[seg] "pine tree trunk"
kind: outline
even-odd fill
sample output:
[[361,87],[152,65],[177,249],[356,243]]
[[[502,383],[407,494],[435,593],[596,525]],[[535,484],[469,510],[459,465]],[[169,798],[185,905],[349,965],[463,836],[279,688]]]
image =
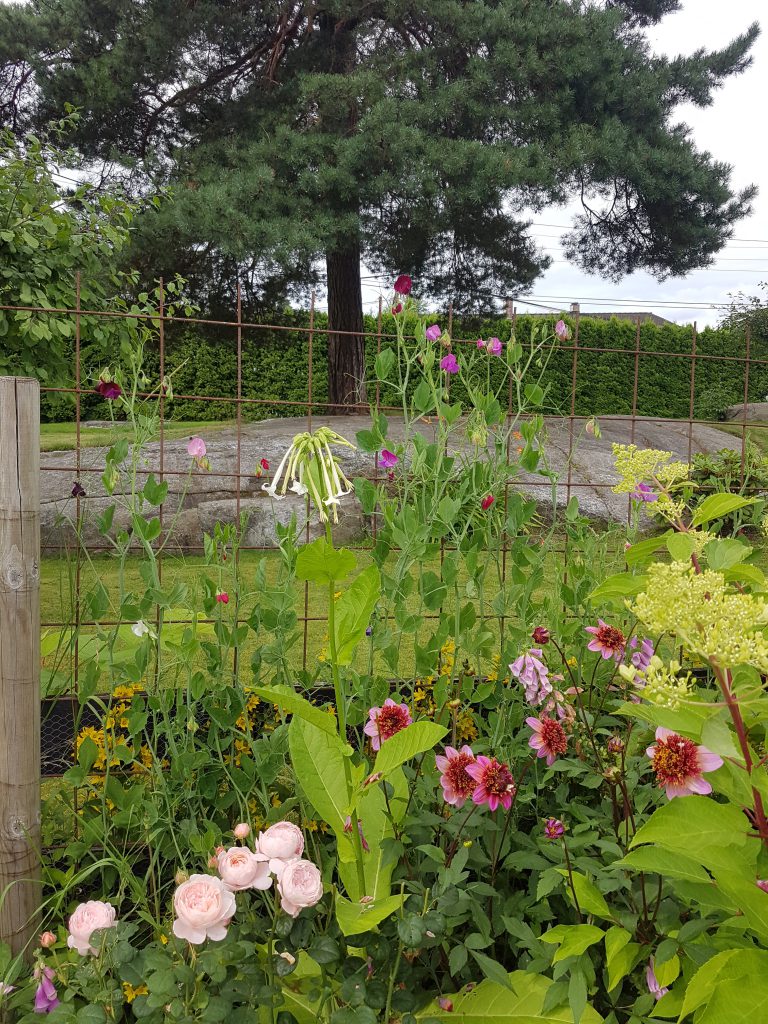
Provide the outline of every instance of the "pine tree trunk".
[[364,411],[349,407],[366,404],[365,373],[365,339],[362,332],[363,326],[359,244],[356,240],[343,249],[327,253],[326,258],[328,298],[328,318],[329,330],[349,333],[328,333],[328,367],[330,414],[341,414]]

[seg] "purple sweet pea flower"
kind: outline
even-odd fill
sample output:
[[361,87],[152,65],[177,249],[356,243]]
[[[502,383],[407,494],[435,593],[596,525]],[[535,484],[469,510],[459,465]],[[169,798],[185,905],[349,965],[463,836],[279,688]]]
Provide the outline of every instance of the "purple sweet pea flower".
[[441,337],[442,331],[440,327],[436,324],[431,326],[426,329],[426,338],[431,341],[436,341]]
[[55,973],[52,968],[46,966],[36,973],[39,979],[39,984],[35,994],[34,1005],[34,1013],[49,1013],[57,1007],[60,1002],[54,985]]
[[500,356],[502,352],[502,342],[496,337],[491,337],[486,344],[486,348],[489,353],[494,356]]
[[571,335],[570,328],[561,318],[555,325],[554,332],[557,338],[562,341],[566,341],[570,339]]
[[95,388],[95,391],[107,400],[113,400],[118,398],[122,393],[122,389],[116,382],[101,378]]
[[658,496],[647,484],[640,482],[635,491],[631,492],[631,497],[636,500],[647,503],[652,503],[658,501]]
[[451,352],[441,359],[440,364],[440,368],[445,372],[449,374],[455,374],[459,372],[459,365],[455,356]]
[[378,462],[379,467],[389,470],[393,468],[399,461],[398,457],[392,452],[384,448],[381,452]]
[[78,480],[76,480],[73,485],[71,493],[72,497],[77,498],[86,496],[86,492],[84,488]]

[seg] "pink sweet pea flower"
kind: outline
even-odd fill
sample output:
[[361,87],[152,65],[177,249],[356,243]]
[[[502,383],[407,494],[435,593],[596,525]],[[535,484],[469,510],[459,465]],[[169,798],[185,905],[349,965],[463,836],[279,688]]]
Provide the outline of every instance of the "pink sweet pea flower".
[[571,335],[570,328],[561,318],[555,325],[554,330],[556,337],[562,341],[566,341],[570,339]]
[[761,889],[764,892],[768,893],[768,879],[762,880],[764,879],[757,879],[756,882],[757,887]]
[[394,285],[394,291],[402,296],[406,296],[410,294],[412,287],[412,280],[410,276],[406,274],[401,274],[396,278]]
[[436,341],[441,337],[442,331],[440,327],[436,324],[427,328],[425,333],[428,340],[432,341]]
[[526,724],[534,731],[529,741],[529,746],[537,752],[537,758],[546,758],[547,765],[551,766],[555,761],[558,755],[565,753],[567,749],[567,736],[561,724],[555,719],[544,716],[540,719],[530,717],[526,718]]
[[654,995],[655,1000],[658,1001],[669,992],[669,988],[660,986],[656,977],[654,967],[654,960],[651,956],[646,971],[646,982],[650,993]]
[[402,312],[403,306],[401,302],[399,302],[392,306],[391,311],[393,315],[397,315]]
[[656,743],[648,747],[646,753],[652,760],[652,767],[660,788],[665,788],[668,799],[691,795],[706,795],[712,792],[712,785],[702,777],[702,773],[716,770],[724,764],[722,758],[704,747],[663,727],[658,727],[655,734]]
[[482,338],[478,338],[476,342],[477,348],[481,350],[485,349],[485,342]]
[[229,600],[229,596],[227,592],[218,591],[215,596],[216,603],[228,604]]
[[445,372],[449,374],[455,374],[459,372],[459,366],[456,357],[451,352],[441,359],[440,364],[440,368]]
[[381,452],[378,462],[379,467],[389,470],[393,469],[397,464],[399,460],[397,456],[392,452],[384,448]]
[[652,503],[658,501],[658,495],[653,491],[651,487],[643,482],[640,482],[630,496],[635,500],[646,503]]
[[197,460],[204,458],[207,450],[206,445],[203,439],[197,436],[190,438],[187,448],[188,454],[193,458]]
[[511,675],[523,683],[525,690],[525,700],[532,705],[539,705],[552,692],[553,688],[548,676],[548,667],[541,661],[542,653],[541,648],[532,648],[526,653],[518,657],[509,667]]
[[473,802],[478,805],[486,803],[490,809],[493,813],[501,805],[505,810],[509,810],[516,790],[514,779],[508,767],[495,759],[480,755],[473,764],[468,764],[465,769],[467,773],[477,784],[472,796]]
[[495,500],[495,496],[491,494],[483,498],[481,503],[481,507],[483,511],[487,511],[493,504]]
[[620,630],[606,624],[603,620],[599,618],[597,626],[586,627],[585,631],[594,636],[587,646],[588,650],[600,653],[605,660],[613,658],[617,663],[622,659],[626,645],[626,639]]
[[378,751],[382,743],[413,723],[408,706],[404,704],[397,704],[389,697],[381,707],[374,707],[369,710],[369,720],[362,731],[371,738],[371,745],[374,751]]
[[477,788],[477,784],[467,771],[467,766],[475,763],[475,757],[470,747],[466,745],[459,751],[450,746],[445,747],[445,755],[436,755],[435,759],[437,768],[441,772],[440,783],[442,787],[445,802],[460,809]]
[[501,355],[503,347],[501,341],[496,337],[490,338],[486,344],[486,348],[489,353],[494,356],[498,356]]

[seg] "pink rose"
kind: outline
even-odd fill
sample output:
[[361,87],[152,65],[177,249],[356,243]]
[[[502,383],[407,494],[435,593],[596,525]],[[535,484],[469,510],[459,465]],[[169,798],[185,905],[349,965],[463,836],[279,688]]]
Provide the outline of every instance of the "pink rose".
[[271,826],[264,832],[259,835],[257,846],[259,852],[269,858],[271,871],[277,875],[280,864],[301,857],[304,850],[304,837],[301,829],[289,821],[282,821]]
[[300,858],[281,864],[277,886],[281,899],[282,911],[296,918],[303,908],[316,905],[323,896],[323,886],[320,872],[314,863]]
[[245,839],[250,833],[251,829],[248,823],[243,822],[236,825],[233,831],[235,838],[240,839]]
[[217,941],[223,940],[226,936],[228,926],[236,910],[236,901],[234,895],[221,879],[213,876],[195,874],[176,889],[173,902],[176,918],[173,923],[173,931],[176,936],[194,944],[201,944],[208,938]]
[[207,449],[204,440],[199,437],[192,437],[189,442],[187,449],[190,456],[196,459],[200,459],[205,457]]
[[268,858],[260,853],[254,853],[246,847],[237,846],[221,852],[217,857],[217,869],[221,879],[227,888],[234,892],[249,889],[268,889],[272,883],[269,867]]
[[114,927],[116,923],[116,911],[110,904],[99,901],[89,901],[79,905],[70,917],[68,925],[69,931],[67,942],[68,947],[76,950],[80,955],[85,956],[89,954],[97,955],[99,951],[90,944],[91,936],[94,931]]

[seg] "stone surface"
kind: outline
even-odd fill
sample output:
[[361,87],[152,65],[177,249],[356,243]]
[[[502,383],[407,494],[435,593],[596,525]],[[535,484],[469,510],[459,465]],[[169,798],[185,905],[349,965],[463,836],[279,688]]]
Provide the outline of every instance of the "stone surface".
[[[163,469],[170,488],[164,511],[166,525],[181,505],[174,532],[177,544],[188,548],[202,545],[202,531],[211,532],[216,521],[231,522],[237,519],[239,470],[239,509],[249,514],[245,542],[246,546],[274,546],[274,518],[285,524],[294,511],[300,524],[304,523],[304,499],[292,496],[274,502],[262,489],[263,481],[253,475],[260,458],[267,458],[274,470],[295,434],[307,428],[305,417],[262,421],[244,425],[239,445],[234,430],[217,430],[207,441],[211,472],[191,471],[186,440],[167,441],[163,449]],[[612,494],[611,487],[616,480],[611,449],[612,441],[673,451],[677,457],[687,459],[690,453],[740,447],[740,440],[711,427],[625,417],[605,417],[600,420],[602,436],[599,440],[584,433],[585,419],[548,418],[544,446],[546,463],[560,478],[556,499],[559,507],[575,494],[584,513],[598,520],[626,520],[627,496]],[[73,544],[76,501],[70,495],[76,475],[75,452],[48,452],[41,455],[41,517],[43,550]],[[95,520],[114,499],[104,498],[101,480],[107,448],[82,449],[80,481],[88,496],[81,500],[81,536],[90,548],[103,544]],[[551,514],[553,497],[549,481],[535,474],[521,473],[512,486],[538,499],[542,512]],[[341,503],[339,536],[347,540],[364,532],[364,517],[354,497]],[[356,450],[340,449],[340,461],[348,477],[374,474],[374,456]],[[369,423],[365,417],[313,417],[313,427],[327,425],[350,439]],[[151,470],[159,477],[160,445],[154,442],[146,447],[144,462],[137,470],[140,483]],[[392,417],[389,435],[394,445],[402,434],[402,426]],[[126,514],[119,509],[119,499],[115,522],[127,525]],[[429,437],[433,428],[423,423],[419,428]],[[311,525],[310,536],[318,535],[318,525]]]
[[730,406],[725,411],[725,416],[726,420],[734,420],[752,422],[768,422],[768,402],[757,402],[755,403],[742,403]]

